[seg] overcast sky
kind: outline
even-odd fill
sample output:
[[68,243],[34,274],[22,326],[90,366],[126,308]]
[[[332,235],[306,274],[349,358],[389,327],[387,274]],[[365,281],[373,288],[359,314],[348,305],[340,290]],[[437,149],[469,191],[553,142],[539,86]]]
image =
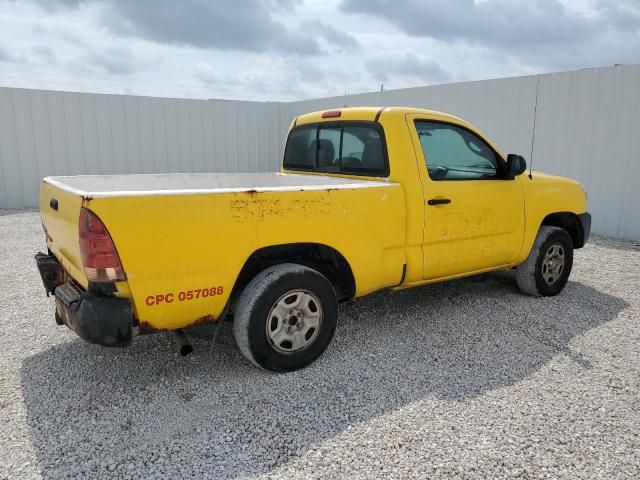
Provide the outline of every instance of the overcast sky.
[[226,1],[204,0],[0,0],[0,85],[47,89],[180,97],[261,100],[292,100],[377,90],[384,81],[385,89],[640,62],[640,0],[244,0]]

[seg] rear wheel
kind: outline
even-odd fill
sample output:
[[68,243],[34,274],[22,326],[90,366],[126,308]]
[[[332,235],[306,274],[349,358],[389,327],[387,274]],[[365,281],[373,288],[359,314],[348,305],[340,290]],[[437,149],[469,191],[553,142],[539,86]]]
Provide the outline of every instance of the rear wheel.
[[516,269],[516,280],[521,291],[530,295],[539,296],[552,296],[558,294],[565,286],[572,268],[573,258],[573,246],[571,238],[567,232],[560,228],[548,226],[541,226],[531,251],[527,260]]
[[324,351],[332,339],[337,323],[337,301],[335,292],[330,282],[319,272],[301,265],[286,263],[267,268],[252,279],[244,290],[237,304],[234,319],[234,333],[238,346],[246,358],[256,365],[264,369],[277,372],[293,371],[304,367],[316,360]]

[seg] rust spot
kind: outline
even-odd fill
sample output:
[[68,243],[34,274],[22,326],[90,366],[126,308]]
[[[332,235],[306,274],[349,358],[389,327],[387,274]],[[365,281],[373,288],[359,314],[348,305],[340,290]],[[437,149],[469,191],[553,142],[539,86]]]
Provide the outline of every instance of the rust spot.
[[245,193],[249,195],[251,198],[255,198],[257,196],[258,192],[254,189],[250,190],[247,190]]
[[[163,331],[171,331],[167,329],[160,329],[153,326],[148,322],[140,319],[137,323],[139,327],[139,335],[146,335],[156,333]],[[211,323],[218,320],[211,315],[206,315],[199,318],[190,323],[188,323],[178,328],[186,328],[206,323]]]
[[86,208],[90,205],[89,204],[93,198],[92,196],[87,195],[82,197],[82,207]]
[[160,330],[154,327],[150,324],[147,322],[143,320],[139,320],[138,322],[139,332],[137,332],[141,335],[145,335],[159,332]]
[[206,315],[202,317],[195,320],[194,322],[187,325],[189,327],[194,326],[205,323],[211,323],[216,321],[216,319],[211,315]]

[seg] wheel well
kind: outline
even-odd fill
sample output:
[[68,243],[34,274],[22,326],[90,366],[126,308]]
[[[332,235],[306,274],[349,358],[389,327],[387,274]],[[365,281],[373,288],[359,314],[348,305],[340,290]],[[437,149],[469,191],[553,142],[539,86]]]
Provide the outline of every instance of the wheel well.
[[234,300],[255,275],[267,268],[282,263],[297,263],[314,269],[323,274],[332,284],[339,300],[354,298],[355,292],[355,281],[352,270],[345,258],[336,250],[323,244],[307,243],[297,243],[265,247],[254,252],[246,261],[235,283],[233,294]]
[[554,226],[563,229],[568,232],[572,240],[573,246],[575,248],[580,248],[584,246],[584,233],[582,225],[577,215],[570,212],[559,212],[548,215],[544,219],[541,225]]

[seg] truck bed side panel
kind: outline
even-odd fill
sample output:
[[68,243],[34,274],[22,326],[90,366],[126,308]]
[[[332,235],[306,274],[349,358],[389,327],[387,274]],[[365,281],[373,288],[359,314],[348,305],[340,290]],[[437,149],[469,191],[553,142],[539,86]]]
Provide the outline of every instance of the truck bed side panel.
[[87,204],[105,223],[116,245],[126,273],[136,315],[142,326],[159,329],[179,328],[204,320],[217,318],[222,313],[239,273],[248,257],[259,248],[289,243],[316,242],[335,248],[348,260],[356,279],[357,296],[362,295],[384,286],[390,286],[400,283],[404,261],[404,198],[400,185],[391,184],[383,187],[306,191],[252,192],[93,198]]
[[404,196],[400,185],[395,184],[385,187],[330,190],[307,192],[293,192],[279,196],[267,193],[255,196],[250,202],[251,208],[239,208],[242,221],[253,220],[256,226],[257,243],[262,246],[300,242],[319,243],[332,247],[341,253],[349,263],[356,279],[356,296],[362,296],[385,286],[395,285],[400,281],[405,260],[404,246],[405,238],[405,223]]

